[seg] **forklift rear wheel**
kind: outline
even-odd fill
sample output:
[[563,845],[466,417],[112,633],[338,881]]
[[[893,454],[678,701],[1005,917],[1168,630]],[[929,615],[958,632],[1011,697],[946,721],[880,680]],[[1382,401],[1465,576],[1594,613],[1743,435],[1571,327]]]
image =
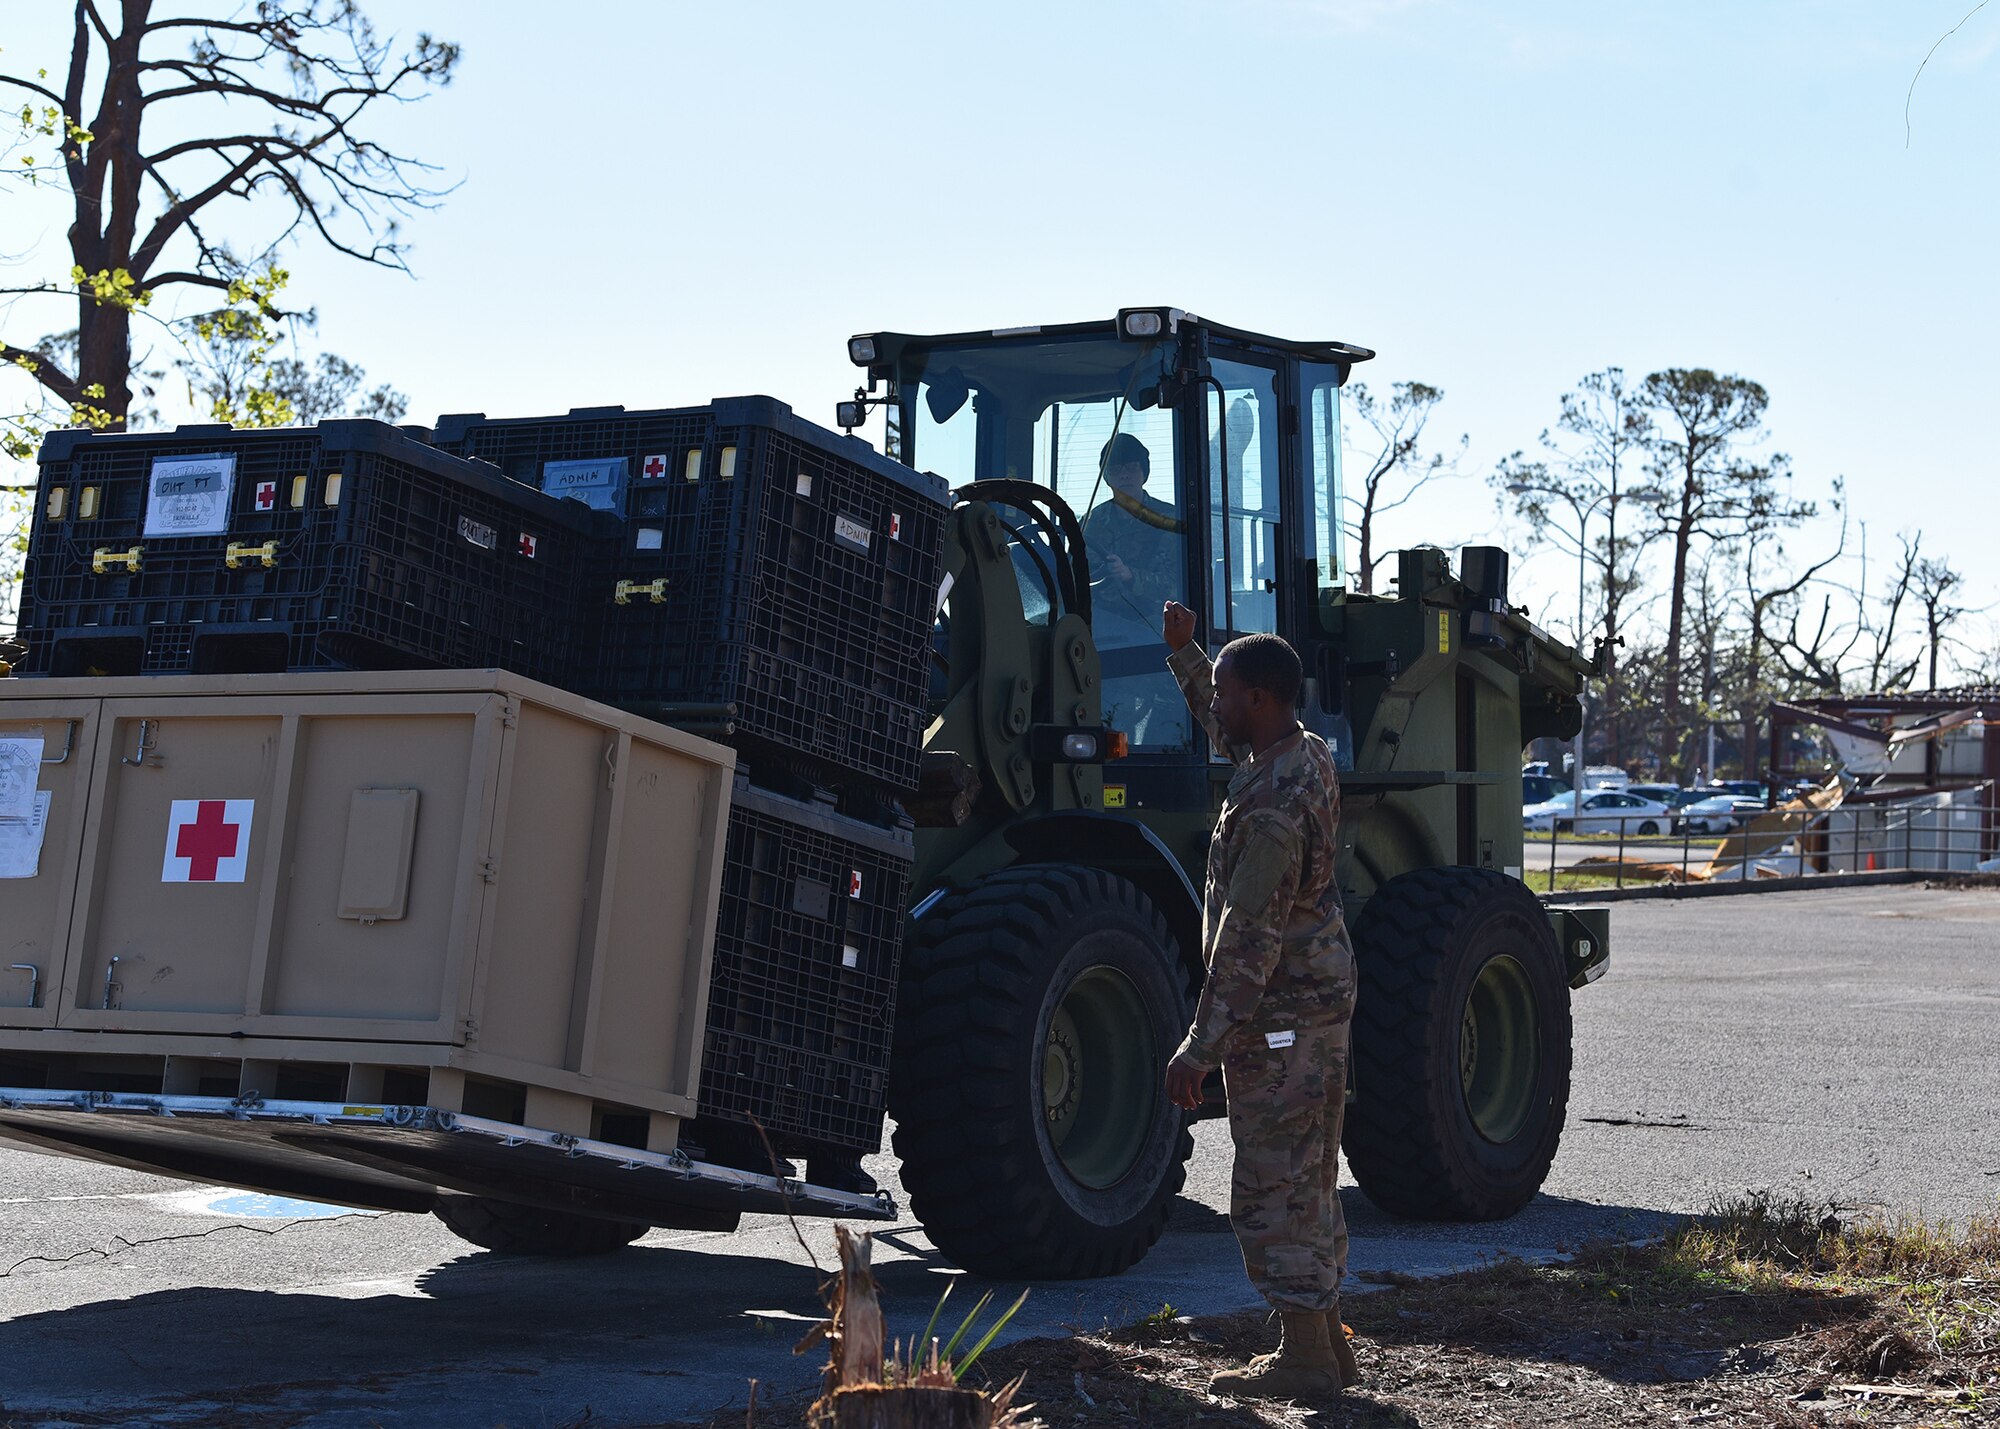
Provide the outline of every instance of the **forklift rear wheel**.
[[646,1233],[648,1225],[547,1210],[497,1198],[446,1194],[439,1197],[433,1212],[456,1236],[484,1249],[502,1253],[564,1257],[599,1255],[619,1250]]
[[1090,868],[1031,864],[1007,869],[948,897],[913,924],[899,1000],[891,1108],[897,1122],[894,1144],[913,1211],[942,1253],[967,1270],[998,1277],[1061,1279],[1115,1274],[1139,1260],[1159,1237],[1193,1147],[1184,1116],[1163,1097],[1162,1072],[1189,1020],[1189,980],[1163,916],[1136,885]]
[[1360,980],[1351,1053],[1356,1099],[1348,1114],[1342,1145],[1360,1187],[1376,1205],[1395,1216],[1433,1220],[1491,1220],[1513,1215],[1531,1200],[1548,1174],[1566,1115],[1572,1058],[1569,992],[1558,942],[1541,903],[1521,881],[1490,869],[1439,867],[1411,871],[1387,882],[1365,905],[1354,929]]

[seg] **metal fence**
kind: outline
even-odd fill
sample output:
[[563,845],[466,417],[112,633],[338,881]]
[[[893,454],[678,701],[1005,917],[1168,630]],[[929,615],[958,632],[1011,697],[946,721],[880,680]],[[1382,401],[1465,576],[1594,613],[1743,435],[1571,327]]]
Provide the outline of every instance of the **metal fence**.
[[[1733,816],[1729,833],[1694,833],[1677,814],[1587,815],[1595,829],[1585,833],[1559,827],[1549,830],[1545,854],[1540,834],[1529,831],[1523,878],[1541,891],[1555,891],[1563,873],[1620,887],[1668,882],[1716,882],[1896,870],[1951,872],[1993,871],[2000,862],[2000,815],[1996,815],[1992,783],[1889,803],[1846,806],[1829,811],[1779,809]],[[1641,833],[1664,824],[1666,832]]]

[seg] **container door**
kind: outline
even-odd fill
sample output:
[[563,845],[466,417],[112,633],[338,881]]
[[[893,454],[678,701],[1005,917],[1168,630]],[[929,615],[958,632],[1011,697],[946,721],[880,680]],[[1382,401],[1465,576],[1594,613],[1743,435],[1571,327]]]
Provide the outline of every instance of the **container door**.
[[53,1024],[69,941],[68,935],[89,798],[99,708],[98,701],[56,701],[10,698],[0,701],[0,1028],[44,1028]]
[[186,1031],[241,1031],[261,904],[273,890],[274,792],[284,722],[276,710],[253,702],[156,699],[105,700],[96,759],[95,798],[71,927],[72,947],[58,1021],[65,1027],[158,1027]]
[[247,694],[107,700],[96,758],[96,811],[79,879],[59,1024],[66,1027],[430,1043],[462,1040],[479,906],[487,890],[482,865],[504,701],[491,693],[375,694],[364,689],[284,696]]

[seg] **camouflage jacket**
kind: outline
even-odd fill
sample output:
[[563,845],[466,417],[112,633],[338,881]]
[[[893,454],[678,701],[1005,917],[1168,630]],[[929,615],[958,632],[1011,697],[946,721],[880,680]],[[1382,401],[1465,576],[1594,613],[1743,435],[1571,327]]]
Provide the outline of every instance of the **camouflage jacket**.
[[1192,643],[1167,660],[1192,708],[1218,749],[1227,750],[1237,767],[1210,843],[1204,900],[1203,951],[1207,973],[1191,1028],[1177,1055],[1205,1068],[1218,1065],[1232,1037],[1245,1030],[1273,1036],[1304,1026],[1334,1024],[1352,1016],[1356,974],[1335,876],[1339,799],[1336,768],[1324,740],[1302,728],[1254,758],[1244,746],[1230,746],[1210,713],[1213,666],[1200,646]]

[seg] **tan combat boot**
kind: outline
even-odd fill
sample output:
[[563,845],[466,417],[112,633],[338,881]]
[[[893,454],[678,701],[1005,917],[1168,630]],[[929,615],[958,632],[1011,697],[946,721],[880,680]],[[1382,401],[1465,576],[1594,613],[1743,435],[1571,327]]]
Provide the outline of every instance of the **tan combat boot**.
[[1325,1312],[1330,1349],[1336,1365],[1340,1385],[1343,1390],[1354,1387],[1359,1381],[1358,1369],[1352,1347],[1337,1310]]
[[1328,1336],[1326,1316],[1320,1312],[1283,1310],[1281,1345],[1274,1355],[1256,1357],[1244,1369],[1221,1371],[1209,1381],[1213,1393],[1236,1396],[1315,1401],[1338,1396],[1341,1386],[1338,1364]]

